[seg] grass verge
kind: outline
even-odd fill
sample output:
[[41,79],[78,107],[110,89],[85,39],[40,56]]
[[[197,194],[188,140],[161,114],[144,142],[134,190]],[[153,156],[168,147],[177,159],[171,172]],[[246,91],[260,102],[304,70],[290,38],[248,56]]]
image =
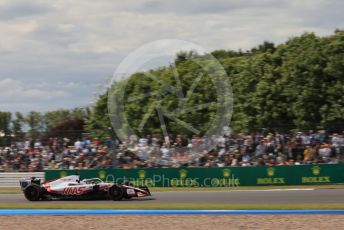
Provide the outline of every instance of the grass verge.
[[155,188],[151,188],[152,193],[153,192],[168,192],[189,191],[220,191],[241,190],[260,190],[281,189],[344,189],[344,184],[340,184],[342,185],[310,185],[290,186],[266,186],[238,187],[192,187],[188,188],[182,187],[162,188],[157,187]]
[[0,187],[0,194],[17,194],[22,193],[21,189],[18,187]]

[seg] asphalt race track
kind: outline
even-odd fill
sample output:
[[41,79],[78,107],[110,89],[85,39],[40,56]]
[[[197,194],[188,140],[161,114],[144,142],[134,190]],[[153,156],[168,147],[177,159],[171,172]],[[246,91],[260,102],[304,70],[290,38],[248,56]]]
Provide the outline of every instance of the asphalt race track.
[[[344,203],[344,189],[318,189],[314,190],[269,190],[237,191],[201,191],[179,192],[159,192],[153,193],[153,197],[120,201],[122,202],[135,203],[142,202],[155,204],[183,203],[196,204],[202,203],[217,204],[282,204],[315,203],[319,204],[324,203]],[[0,194],[0,203],[28,203],[23,194]],[[95,201],[39,201],[42,202],[57,203],[70,202],[98,204],[108,203],[108,200],[99,200]]]

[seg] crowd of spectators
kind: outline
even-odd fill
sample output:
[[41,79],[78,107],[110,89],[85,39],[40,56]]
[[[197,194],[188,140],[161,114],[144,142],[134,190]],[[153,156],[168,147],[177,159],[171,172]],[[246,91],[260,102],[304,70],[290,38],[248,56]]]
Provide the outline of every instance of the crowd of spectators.
[[117,145],[116,151],[114,151],[113,142],[109,140],[103,142],[96,138],[92,140],[88,138],[72,141],[66,138],[50,138],[49,142],[43,145],[39,140],[27,140],[23,142],[17,142],[8,147],[0,147],[0,171],[12,172],[41,171],[48,169],[87,169],[112,168],[114,163],[117,167],[129,169],[134,168],[161,167],[215,167],[238,166],[257,166],[294,165],[320,163],[327,163],[332,164],[344,162],[344,132],[328,134],[324,131],[294,132],[286,134],[261,132],[248,135],[243,133],[220,136],[200,137],[195,135],[191,137],[180,135],[161,138],[148,135],[144,137],[131,136]]

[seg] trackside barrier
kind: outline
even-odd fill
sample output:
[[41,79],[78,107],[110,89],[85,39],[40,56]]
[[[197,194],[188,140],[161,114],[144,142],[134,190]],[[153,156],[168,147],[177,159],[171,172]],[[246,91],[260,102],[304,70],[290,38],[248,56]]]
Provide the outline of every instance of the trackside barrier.
[[0,173],[0,187],[19,187],[19,180],[23,178],[35,177],[38,178],[44,179],[45,175],[44,174],[46,173],[42,172],[36,172],[34,173]]
[[98,177],[105,181],[112,182],[121,183],[128,180],[137,186],[162,187],[228,187],[251,186],[284,185],[309,185],[332,184],[344,184],[344,164],[315,164],[313,165],[285,166],[279,166],[269,167],[265,166],[253,167],[236,167],[214,168],[159,168],[137,169],[111,169],[89,170],[47,170],[45,176],[46,180],[50,180],[79,173],[82,179]]

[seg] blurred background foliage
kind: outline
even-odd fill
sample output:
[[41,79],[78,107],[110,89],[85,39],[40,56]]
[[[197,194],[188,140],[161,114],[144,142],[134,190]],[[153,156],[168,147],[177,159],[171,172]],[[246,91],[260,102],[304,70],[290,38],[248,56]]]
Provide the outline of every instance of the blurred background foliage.
[[[344,122],[344,30],[336,30],[331,36],[323,37],[317,36],[313,33],[305,33],[300,36],[292,38],[282,44],[276,45],[270,42],[266,42],[247,51],[217,50],[211,53],[222,65],[231,83],[234,98],[232,120],[229,125],[234,132],[250,132],[263,128],[276,131],[288,131],[292,129],[305,130],[313,129],[342,130]],[[114,136],[109,117],[108,104],[109,100],[108,95],[115,97],[110,101],[120,104],[124,102],[125,106],[121,108],[114,107],[113,112],[121,112],[120,117],[126,120],[135,131],[141,134],[153,134],[162,133],[161,124],[156,107],[161,108],[167,113],[171,112],[179,119],[198,129],[202,135],[215,121],[219,103],[215,82],[213,76],[217,74],[215,64],[209,63],[206,71],[194,61],[205,57],[191,51],[184,51],[177,54],[174,62],[168,66],[134,74],[127,79],[112,85],[105,94],[101,95],[95,105],[91,108],[62,109],[45,113],[33,111],[27,114],[0,112],[0,141],[5,142],[26,137],[33,138],[41,138],[49,136],[79,138],[85,132],[93,137],[106,138]],[[164,120],[168,132],[172,134],[184,134],[191,135],[192,132],[176,120],[165,116]],[[145,126],[139,129],[143,119],[146,119]],[[189,94],[195,82],[197,83],[193,93]],[[180,92],[187,100],[180,100]],[[125,87],[124,97],[120,94]],[[178,79],[175,77],[178,71]]]
[[[336,30],[333,35],[326,37],[319,37],[312,33],[305,33],[277,46],[270,42],[266,42],[248,51],[235,51],[217,50],[211,53],[223,66],[231,82],[234,98],[234,103],[232,121],[229,125],[234,132],[249,132],[264,128],[277,131],[320,129],[339,130],[343,129],[344,119],[344,30]],[[135,73],[127,79],[125,90],[125,98],[130,100],[125,102],[124,111],[124,116],[133,128],[139,127],[143,117],[149,110],[152,104],[157,102],[157,95],[149,95],[157,91],[163,84],[178,87],[174,74],[176,69],[181,82],[182,92],[186,95],[192,84],[202,72],[202,68],[193,60],[201,57],[193,52],[180,52],[171,66],[151,70],[145,73]],[[201,133],[205,131],[214,120],[217,106],[217,97],[214,83],[211,78],[211,74],[205,74],[199,82],[194,92],[185,104],[186,112],[181,114],[178,118],[200,129]],[[94,108],[86,125],[88,132],[93,133],[95,128],[99,130],[105,130],[111,125],[107,115],[107,94],[103,94]],[[152,134],[161,132],[159,117],[155,110],[150,117],[140,134]],[[167,91],[166,95],[161,95],[160,104],[169,111],[174,111],[180,101],[174,92]],[[165,121],[169,132],[175,134],[191,134],[189,131],[173,120],[166,118]],[[208,108],[198,111],[189,109],[207,103],[212,103]],[[102,136],[98,132],[94,136]],[[151,79],[153,74],[157,79]]]

